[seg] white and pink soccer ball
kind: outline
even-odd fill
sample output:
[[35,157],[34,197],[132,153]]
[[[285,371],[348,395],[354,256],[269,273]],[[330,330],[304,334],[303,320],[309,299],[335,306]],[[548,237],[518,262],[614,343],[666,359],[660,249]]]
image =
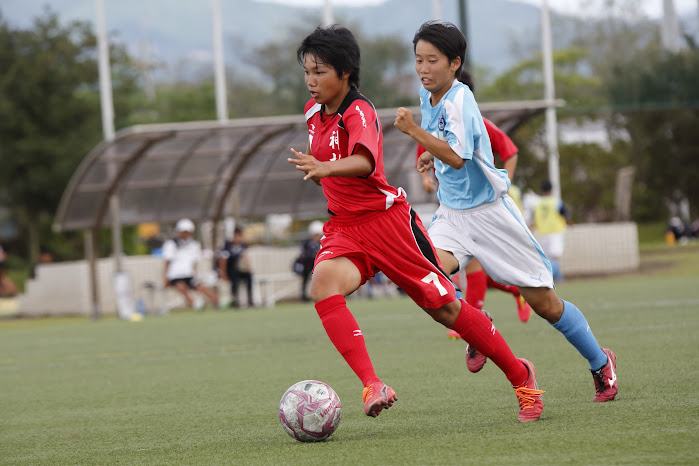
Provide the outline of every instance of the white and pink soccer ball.
[[338,427],[341,417],[341,402],[339,397],[330,386],[322,382],[314,380],[305,380],[292,385],[283,395],[279,404],[279,416],[282,427],[292,437],[301,442],[314,442],[326,440]]

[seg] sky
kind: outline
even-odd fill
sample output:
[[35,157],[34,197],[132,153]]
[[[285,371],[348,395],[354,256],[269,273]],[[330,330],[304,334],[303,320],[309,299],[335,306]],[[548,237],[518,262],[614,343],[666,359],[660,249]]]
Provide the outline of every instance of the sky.
[[[548,0],[549,7],[554,10],[567,14],[584,15],[586,10],[591,11],[599,12],[601,8],[590,8],[590,5],[598,5],[602,4],[602,0]],[[646,15],[653,17],[657,17],[661,16],[663,8],[663,0],[641,0],[642,8]],[[332,6],[350,6],[373,5],[384,3],[387,0],[331,0]],[[696,11],[699,6],[699,0],[674,0],[675,8],[678,13],[682,13],[693,10]],[[257,0],[259,1],[272,2],[297,5],[310,6],[320,6],[324,4],[324,0]],[[521,2],[540,6],[542,2],[541,0],[518,0]],[[443,3],[456,0],[442,0]]]

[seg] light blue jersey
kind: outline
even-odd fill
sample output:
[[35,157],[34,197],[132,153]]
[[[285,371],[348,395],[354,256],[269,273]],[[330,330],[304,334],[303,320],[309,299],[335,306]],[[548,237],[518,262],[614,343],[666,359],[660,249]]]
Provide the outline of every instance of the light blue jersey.
[[465,85],[455,79],[450,90],[445,94],[437,105],[433,107],[430,102],[430,92],[421,86],[420,94],[422,121],[421,125],[427,132],[441,140],[448,142],[452,150],[467,162],[458,171],[435,158],[434,160],[436,176],[439,182],[438,196],[440,203],[453,209],[463,210],[473,208],[500,198],[507,193],[510,183],[506,169],[495,169],[491,145],[483,120],[471,90]]

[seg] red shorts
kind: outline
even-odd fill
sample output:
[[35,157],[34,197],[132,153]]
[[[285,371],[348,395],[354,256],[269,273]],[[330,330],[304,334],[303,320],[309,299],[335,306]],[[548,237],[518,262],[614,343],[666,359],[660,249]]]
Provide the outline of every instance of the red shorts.
[[407,202],[391,206],[388,210],[374,214],[361,216],[350,219],[331,218],[324,226],[320,250],[315,259],[315,265],[324,260],[339,257],[347,257],[356,265],[362,276],[362,284],[380,271],[410,296],[418,306],[435,309],[456,300],[454,285],[443,271],[435,250],[419,218]]

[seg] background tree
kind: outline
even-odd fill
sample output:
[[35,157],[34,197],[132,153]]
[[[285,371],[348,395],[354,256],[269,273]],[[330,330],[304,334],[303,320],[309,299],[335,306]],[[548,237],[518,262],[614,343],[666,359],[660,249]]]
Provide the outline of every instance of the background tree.
[[608,88],[615,111],[611,120],[614,129],[626,131],[629,146],[628,157],[632,165],[637,168],[634,189],[633,215],[635,219],[642,221],[667,219],[667,205],[685,200],[689,201],[691,220],[699,216],[699,164],[696,159],[699,140],[699,50],[690,47],[674,55],[651,45],[634,59],[615,66]]
[[[360,91],[370,98],[377,108],[414,104],[416,100],[415,94],[416,84],[413,70],[407,66],[412,62],[412,50],[399,38],[387,36],[366,37],[358,25],[349,25],[361,48],[361,64]],[[303,39],[312,29],[306,26],[291,29],[286,36],[255,49],[247,61],[258,68],[269,84],[269,91],[265,100],[259,103],[262,108],[269,109],[270,114],[298,114],[310,97],[304,82],[304,74],[296,59],[296,49]],[[319,24],[320,20],[309,18],[304,24]]]
[[[64,189],[71,175],[82,158],[101,138],[101,124],[97,83],[96,39],[87,23],[77,22],[61,24],[56,14],[47,9],[28,29],[13,28],[0,16],[0,67],[3,71],[0,81],[0,184],[3,188],[0,194],[2,204],[9,206],[18,225],[22,237],[27,239],[30,260],[34,262],[38,256],[41,219],[54,214]],[[134,85],[134,78],[128,71],[128,56],[122,48],[114,45],[112,54],[117,64],[114,75],[116,115],[126,114],[121,90]]]
[[[614,182],[617,169],[624,165],[619,161],[612,162],[613,158],[608,149],[592,143],[574,143],[568,144],[560,142],[559,146],[561,183],[564,199],[572,209],[575,221],[591,221],[612,220],[614,212]],[[557,110],[559,124],[571,124],[597,118],[598,108],[607,106],[607,100],[602,80],[589,72],[589,51],[583,47],[555,50],[553,57],[555,74],[556,96],[566,101],[566,106]],[[476,83],[476,98],[480,102],[530,100],[542,99],[544,94],[541,55],[537,51],[532,58],[526,59],[497,77],[491,84],[481,87]],[[519,148],[519,162],[514,182],[523,189],[538,192],[542,181],[548,177],[544,115],[530,119],[510,135]]]

